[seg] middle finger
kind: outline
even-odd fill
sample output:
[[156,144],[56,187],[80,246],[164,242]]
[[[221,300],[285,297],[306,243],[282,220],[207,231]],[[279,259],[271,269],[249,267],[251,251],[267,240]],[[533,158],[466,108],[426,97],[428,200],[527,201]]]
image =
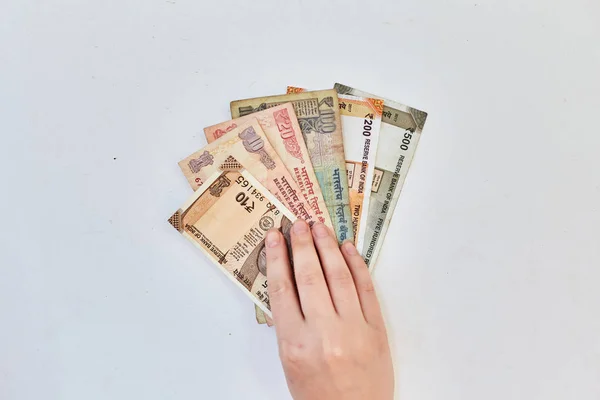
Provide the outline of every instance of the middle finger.
[[341,253],[337,240],[325,225],[321,223],[314,223],[312,230],[315,243],[326,279],[329,290],[335,309],[340,316],[359,316],[361,312],[360,304],[357,292],[352,275],[344,258]]
[[291,238],[294,268],[295,277],[302,310],[306,319],[316,316],[325,316],[334,314],[334,310],[331,298],[315,248],[309,226],[305,221],[298,219],[294,224],[291,230]]

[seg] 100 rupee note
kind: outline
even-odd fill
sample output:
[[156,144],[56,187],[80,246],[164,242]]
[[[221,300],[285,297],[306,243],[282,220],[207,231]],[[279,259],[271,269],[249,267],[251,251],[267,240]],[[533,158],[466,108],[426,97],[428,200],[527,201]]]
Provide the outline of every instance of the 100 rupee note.
[[270,144],[256,119],[251,120],[233,129],[222,137],[179,162],[180,167],[192,188],[196,189],[210,176],[219,169],[235,169],[242,165],[264,186],[297,217],[304,219],[310,223],[316,222],[317,218],[312,208],[307,203],[295,182]]
[[[338,95],[347,175],[349,191],[349,199],[353,232],[357,249],[361,249],[366,235],[366,222],[374,170],[375,156],[377,150],[383,107],[383,100],[346,95]],[[304,93],[306,89],[288,86],[287,93]]]
[[257,119],[268,140],[293,178],[307,202],[313,210],[319,221],[332,228],[332,224],[322,192],[312,166],[308,152],[292,104],[288,103],[279,106],[205,128],[204,132],[208,143],[212,143],[233,129],[250,121],[254,118]]
[[267,315],[271,315],[268,291],[266,258],[264,240],[267,232],[272,228],[278,229],[289,238],[289,231],[295,218],[275,197],[241,166],[232,169],[220,168],[207,178],[194,194],[169,220],[173,227],[200,249],[212,263],[218,267],[228,277]]
[[254,113],[286,103],[292,102],[311,161],[329,212],[338,241],[341,242],[347,239],[353,240],[354,236],[352,231],[345,163],[344,152],[337,93],[333,90],[311,92],[272,96],[241,100],[231,102],[231,111],[233,119]]
[[[427,117],[427,113],[384,98],[384,104],[378,149],[375,161],[375,170],[372,188],[371,198],[367,220],[367,227],[364,245],[359,249],[370,269],[374,266],[380,251],[403,185],[411,164]],[[363,97],[379,98],[368,93],[343,85],[336,83],[335,88],[339,93]]]

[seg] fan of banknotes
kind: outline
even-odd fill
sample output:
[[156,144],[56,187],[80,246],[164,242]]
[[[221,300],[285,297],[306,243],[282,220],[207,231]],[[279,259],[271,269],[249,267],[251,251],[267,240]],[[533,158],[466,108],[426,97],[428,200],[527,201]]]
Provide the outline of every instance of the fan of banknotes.
[[394,210],[411,163],[427,116],[425,112],[336,83],[334,89],[313,91],[288,86],[287,94],[231,101],[231,120],[204,129],[208,144],[178,163],[195,193],[169,220],[173,227],[193,243],[255,303],[258,323],[264,323],[270,311],[264,241],[267,231],[273,228],[279,229],[288,240],[292,223],[299,217],[310,223],[320,222],[329,227],[341,243],[346,240],[352,240],[371,270],[375,264]]

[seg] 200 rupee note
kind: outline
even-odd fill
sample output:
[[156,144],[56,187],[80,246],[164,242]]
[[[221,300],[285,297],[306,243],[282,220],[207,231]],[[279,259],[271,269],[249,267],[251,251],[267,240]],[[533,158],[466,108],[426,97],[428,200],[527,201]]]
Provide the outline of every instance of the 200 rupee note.
[[381,117],[384,104],[382,100],[345,95],[339,96],[341,118],[343,131],[345,156],[349,183],[350,203],[352,215],[352,221],[357,249],[363,249],[367,226],[366,222],[368,214],[375,163],[375,158],[378,146],[381,123]]
[[[367,228],[364,245],[359,249],[370,269],[375,265],[386,233],[419,141],[427,116],[426,112],[390,100],[384,99],[384,104],[378,149],[375,161],[375,170],[372,188],[371,198],[367,220]],[[338,93],[364,97],[379,98],[366,92],[336,83],[335,88]]]
[[172,226],[201,250],[207,258],[232,280],[265,313],[271,317],[267,279],[267,270],[264,239],[269,229],[276,228],[289,238],[289,231],[296,218],[278,200],[249,173],[239,165],[234,168],[224,166],[208,177],[193,195],[169,220]]

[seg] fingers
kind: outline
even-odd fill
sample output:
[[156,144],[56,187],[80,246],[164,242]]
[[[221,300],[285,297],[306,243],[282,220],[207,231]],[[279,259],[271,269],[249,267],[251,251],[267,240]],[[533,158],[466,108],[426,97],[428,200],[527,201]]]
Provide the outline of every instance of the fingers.
[[303,321],[303,317],[291,269],[284,237],[278,230],[272,229],[267,234],[265,241],[267,264],[267,269],[268,289],[271,309],[277,330],[295,330]]
[[316,246],[332,300],[337,313],[342,316],[358,316],[362,314],[359,300],[353,278],[344,258],[341,253],[336,239],[325,225],[321,223],[315,223],[312,228],[313,238]]
[[384,326],[383,318],[370,273],[363,259],[357,251],[353,243],[349,242],[345,242],[341,247],[343,256],[351,272],[358,295],[365,320],[369,323],[380,326]]
[[332,315],[335,312],[329,292],[313,242],[309,226],[305,221],[298,219],[294,224],[291,230],[291,237],[294,267],[297,288],[303,313],[306,318]]

